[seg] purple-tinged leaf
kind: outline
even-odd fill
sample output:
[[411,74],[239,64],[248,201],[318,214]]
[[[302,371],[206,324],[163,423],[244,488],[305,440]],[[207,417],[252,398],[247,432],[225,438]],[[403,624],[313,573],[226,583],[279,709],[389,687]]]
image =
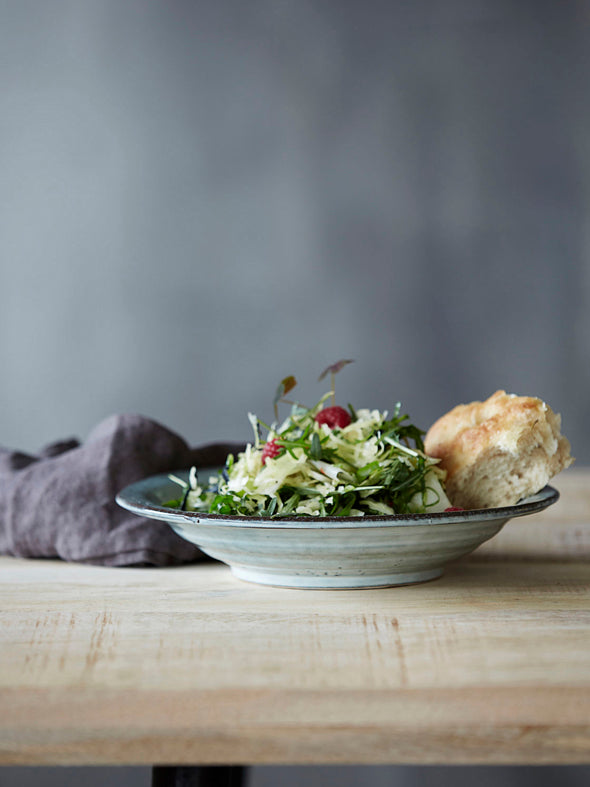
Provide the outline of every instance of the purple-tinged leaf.
[[318,379],[320,382],[328,373],[333,375],[337,373],[346,365],[354,361],[351,359],[343,359],[327,367],[321,374]]

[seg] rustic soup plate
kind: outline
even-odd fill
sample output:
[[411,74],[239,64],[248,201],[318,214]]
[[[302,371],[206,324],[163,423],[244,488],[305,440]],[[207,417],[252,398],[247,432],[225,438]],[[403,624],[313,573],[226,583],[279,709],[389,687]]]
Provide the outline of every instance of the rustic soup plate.
[[[471,552],[499,532],[509,519],[539,512],[558,500],[560,494],[550,486],[510,507],[398,516],[330,517],[306,517],[267,519],[244,516],[232,516],[183,511],[165,506],[164,502],[178,497],[180,487],[165,474],[142,480],[123,489],[116,497],[118,505],[140,516],[165,521],[181,537],[196,545],[206,554],[229,565],[234,575],[241,579],[261,584],[304,589],[345,589],[382,587],[422,582],[439,577],[448,563]],[[175,473],[179,478],[187,478],[189,473]]]

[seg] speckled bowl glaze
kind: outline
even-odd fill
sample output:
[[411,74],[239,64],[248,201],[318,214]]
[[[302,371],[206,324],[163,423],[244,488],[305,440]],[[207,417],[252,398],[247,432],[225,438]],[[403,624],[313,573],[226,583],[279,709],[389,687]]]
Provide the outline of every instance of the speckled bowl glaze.
[[409,515],[396,517],[386,516],[266,519],[187,512],[165,507],[164,502],[178,496],[179,487],[165,475],[148,478],[127,487],[116,496],[117,504],[138,515],[167,522],[179,536],[198,546],[206,554],[229,565],[235,577],[260,584],[303,589],[345,589],[382,587],[423,582],[440,577],[447,563],[467,554],[497,533],[509,519],[541,511],[558,500],[560,494],[550,486],[513,506],[492,509]]

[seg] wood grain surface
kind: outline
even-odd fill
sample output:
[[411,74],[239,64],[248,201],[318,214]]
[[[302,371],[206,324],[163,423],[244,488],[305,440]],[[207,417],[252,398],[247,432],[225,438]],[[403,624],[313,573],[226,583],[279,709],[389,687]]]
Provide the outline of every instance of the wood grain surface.
[[238,581],[223,564],[213,563],[170,569],[113,569],[45,561],[0,558],[0,764],[317,763],[590,763],[590,470],[570,470],[555,480],[562,499],[546,512],[509,523],[499,535],[468,558],[450,566],[440,580],[415,586],[361,591],[298,591],[257,586]]

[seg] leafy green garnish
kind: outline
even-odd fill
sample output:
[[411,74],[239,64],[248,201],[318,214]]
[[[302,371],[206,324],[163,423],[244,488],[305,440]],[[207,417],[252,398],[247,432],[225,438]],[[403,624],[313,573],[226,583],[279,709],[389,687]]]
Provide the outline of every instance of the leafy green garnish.
[[311,441],[308,453],[308,455],[311,459],[320,460],[322,457],[322,449],[320,440],[318,435],[315,431],[312,435]]
[[[328,392],[310,409],[294,402],[289,417],[281,424],[266,425],[255,416],[250,416],[256,440],[235,458],[230,454],[222,471],[202,489],[197,483],[196,473],[192,472],[188,483],[172,478],[183,485],[183,496],[170,502],[171,506],[230,516],[251,516],[276,519],[297,516],[362,516],[380,514],[402,514],[444,510],[449,504],[441,484],[445,476],[436,466],[436,460],[424,455],[423,432],[411,423],[398,403],[391,416],[377,411],[357,410],[349,405],[352,422],[341,428],[318,424],[315,418],[333,392]],[[275,450],[263,456],[265,446],[272,440]],[[264,427],[266,438],[261,435]]]

